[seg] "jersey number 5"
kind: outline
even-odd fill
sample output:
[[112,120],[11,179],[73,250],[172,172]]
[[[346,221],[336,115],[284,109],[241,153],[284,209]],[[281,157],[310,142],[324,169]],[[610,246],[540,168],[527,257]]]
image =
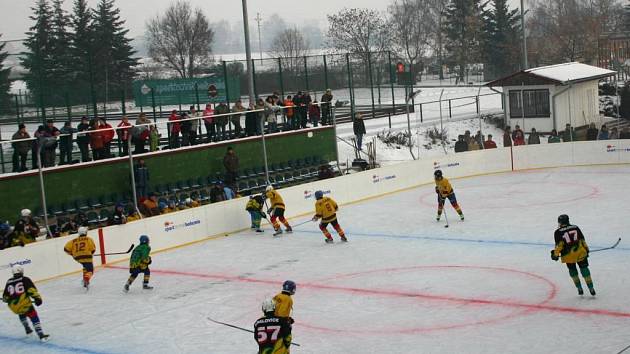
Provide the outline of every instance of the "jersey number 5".
[[578,234],[577,230],[569,230],[563,234],[563,238],[567,244],[570,244],[578,241]]
[[24,286],[22,282],[19,282],[14,285],[16,286],[10,285],[8,287],[8,291],[11,296],[16,295],[20,295],[24,293],[25,291]]
[[[270,340],[274,342],[278,339],[279,331],[280,333],[281,326],[269,326],[265,327],[259,327],[257,333],[257,339],[259,343],[264,343]],[[271,338],[269,338],[269,334],[271,334]]]

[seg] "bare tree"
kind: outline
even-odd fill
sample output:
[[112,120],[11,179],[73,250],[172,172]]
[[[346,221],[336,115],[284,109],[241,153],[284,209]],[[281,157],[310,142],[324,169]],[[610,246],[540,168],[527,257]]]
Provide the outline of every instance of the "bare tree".
[[399,56],[403,57],[411,66],[414,75],[422,71],[424,65],[423,58],[425,58],[430,48],[432,38],[436,24],[435,18],[431,13],[430,0],[395,0],[388,8],[390,16],[389,22],[394,41],[393,48]]
[[162,17],[158,16],[147,23],[147,39],[150,56],[156,61],[176,71],[183,78],[190,78],[199,72],[200,68],[208,64],[211,58],[211,47],[214,37],[214,33],[210,26],[207,18],[200,8],[192,9],[190,3],[183,1],[179,1],[170,5]]
[[298,73],[304,62],[303,57],[307,55],[310,49],[309,43],[298,28],[294,27],[282,31],[271,44],[270,53],[275,57],[281,58],[283,65],[290,73]]
[[328,44],[333,50],[342,52],[365,53],[372,51],[383,51],[389,48],[389,43],[391,39],[389,36],[389,29],[382,15],[375,10],[356,8],[349,9],[345,8],[336,14],[330,15],[326,15],[329,23],[328,36]]

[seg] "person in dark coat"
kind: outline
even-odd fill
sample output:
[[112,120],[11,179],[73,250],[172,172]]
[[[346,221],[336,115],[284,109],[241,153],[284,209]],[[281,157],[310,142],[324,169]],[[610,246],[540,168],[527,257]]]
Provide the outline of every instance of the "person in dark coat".
[[357,112],[355,115],[355,119],[353,123],[353,131],[356,138],[357,144],[357,148],[362,151],[362,143],[363,135],[367,134],[366,133],[366,130],[364,122],[361,113]]
[[148,186],[150,177],[149,172],[144,160],[140,159],[138,163],[134,169],[134,173],[136,188],[136,192],[138,199],[147,198],[148,194]]
[[85,162],[90,161],[89,152],[89,147],[90,139],[89,135],[85,133],[80,133],[82,132],[90,130],[88,119],[86,116],[82,116],[80,124],[77,127],[77,143],[79,147],[81,154],[81,162]]
[[225,183],[229,186],[233,188],[235,187],[236,182],[238,174],[239,166],[239,158],[235,153],[232,147],[228,147],[226,154],[224,157],[223,162],[225,169]]
[[512,145],[512,139],[510,130],[510,126],[506,126],[503,136],[503,146],[506,147],[511,147]]
[[12,136],[12,140],[25,140],[23,141],[18,141],[11,143],[14,150],[13,155],[13,172],[22,172],[27,170],[26,163],[28,153],[32,145],[31,141],[25,139],[30,139],[30,135],[26,131],[25,124],[20,123],[18,127],[18,131]]
[[535,128],[532,128],[531,132],[528,138],[527,144],[529,145],[534,144],[540,144],[540,138],[538,133]]
[[586,134],[586,140],[588,141],[592,141],[597,140],[597,137],[599,132],[597,128],[596,127],[595,123],[591,123],[588,128]]
[[62,135],[59,139],[60,155],[60,165],[66,164],[71,164],[73,160],[72,158],[73,142],[73,135],[76,129],[72,128],[71,121],[66,121],[60,131]]
[[55,165],[56,157],[56,153],[57,143],[56,139],[53,139],[61,134],[60,130],[54,126],[54,120],[50,119],[46,121],[46,125],[44,128],[44,138],[49,138],[44,141],[43,149],[42,149],[44,160],[43,158],[43,163],[44,167],[51,167]]
[[460,152],[464,152],[468,151],[468,144],[467,144],[465,139],[465,135],[460,135],[458,136],[458,140],[455,144],[454,149],[456,153]]
[[331,123],[332,118],[332,114],[331,113],[333,96],[331,92],[331,89],[327,89],[325,94],[321,96],[322,107],[321,105],[322,115],[322,122],[321,120],[322,125],[326,125]]
[[247,111],[245,115],[245,135],[248,136],[252,136],[256,135],[256,123],[258,115],[258,113],[254,111],[255,107],[253,103],[250,103]]

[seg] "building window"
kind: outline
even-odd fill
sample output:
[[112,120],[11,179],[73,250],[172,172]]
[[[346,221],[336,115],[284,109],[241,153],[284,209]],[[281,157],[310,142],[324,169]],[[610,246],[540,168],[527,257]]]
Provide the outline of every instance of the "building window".
[[[550,108],[549,89],[543,89],[541,90],[509,90],[510,118],[550,118]],[[524,104],[524,113],[523,110],[523,104],[521,101],[521,91]]]

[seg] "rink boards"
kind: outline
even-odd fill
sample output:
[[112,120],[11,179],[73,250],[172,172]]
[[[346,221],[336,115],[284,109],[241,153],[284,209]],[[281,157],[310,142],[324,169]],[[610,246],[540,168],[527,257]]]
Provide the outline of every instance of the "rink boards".
[[[614,140],[520,146],[453,154],[439,159],[427,158],[287,188],[280,191],[287,206],[286,215],[292,217],[314,213],[314,192],[318,189],[331,196],[340,204],[346,204],[426,184],[433,183],[433,170],[442,169],[446,178],[455,178],[530,169],[583,165],[616,164],[630,163],[630,140]],[[150,237],[153,251],[165,250],[213,238],[221,237],[249,228],[250,219],[245,210],[246,198],[232,200],[141,220],[123,225],[112,226],[90,231],[90,235],[95,241],[98,253],[124,252],[133,244],[138,244],[138,237],[144,233]],[[63,246],[73,236],[67,236],[0,251],[0,270],[8,277],[10,265],[17,263],[22,264],[31,278],[37,281],[48,279],[79,271],[81,267],[63,252]],[[129,254],[95,258],[95,264],[100,265],[128,259]],[[212,247],[210,243],[200,247]]]

